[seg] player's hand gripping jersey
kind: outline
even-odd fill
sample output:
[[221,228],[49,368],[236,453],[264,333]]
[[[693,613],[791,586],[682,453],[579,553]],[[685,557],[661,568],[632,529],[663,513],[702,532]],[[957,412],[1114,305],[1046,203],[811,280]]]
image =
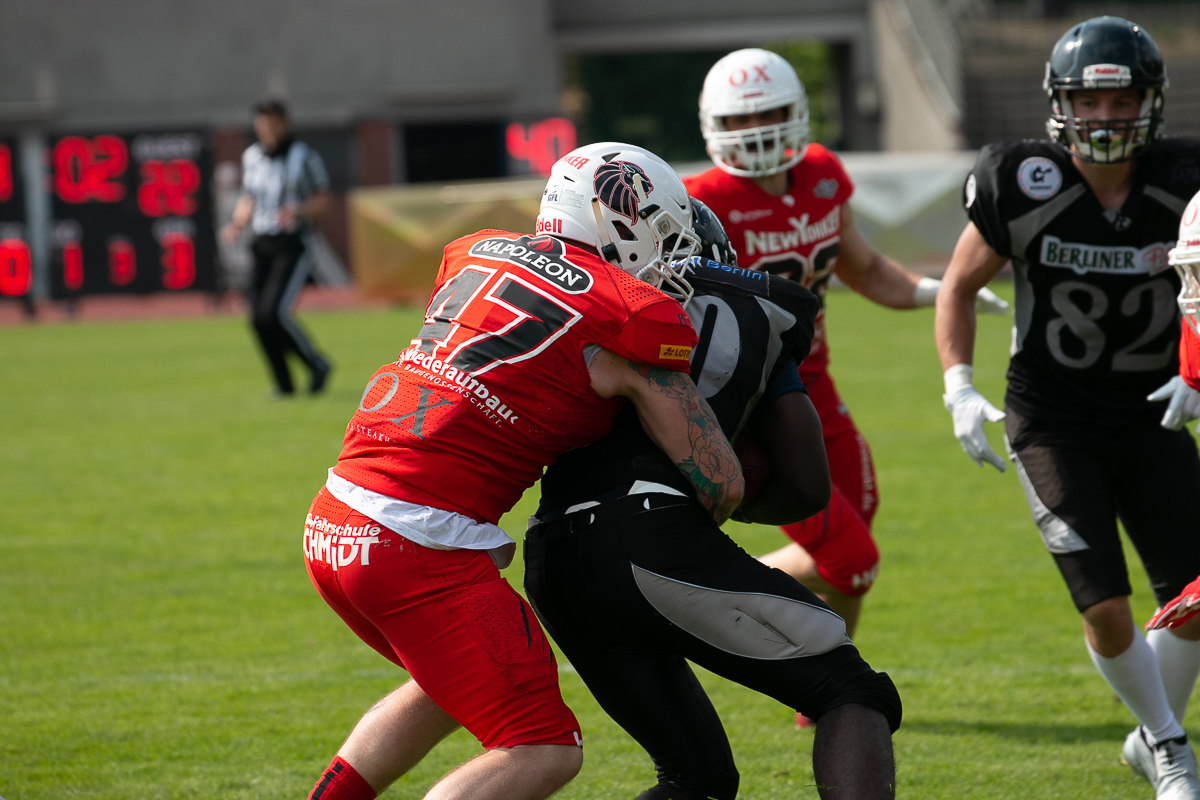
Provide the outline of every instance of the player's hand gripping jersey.
[[[732,442],[744,428],[760,402],[766,402],[790,391],[804,391],[794,366],[810,349],[819,302],[811,292],[784,278],[723,265],[694,256],[687,278],[695,292],[686,312],[700,338],[691,359],[691,376],[716,416],[726,437]],[[694,487],[645,433],[632,406],[620,413],[611,433],[601,441],[564,455],[543,477],[540,516],[605,496],[614,489],[622,493],[638,480],[660,484],[692,497]]]
[[[709,206],[723,224],[736,251],[740,267],[769,272],[798,282],[822,299],[835,266],[841,235],[841,207],[853,194],[853,184],[836,157],[821,145],[809,144],[801,161],[791,169],[789,191],[779,198],[767,193],[752,180],[733,176],[715,167],[683,180],[690,194]],[[812,351],[801,367],[801,374],[824,373],[828,360],[823,307],[816,321]]]
[[1116,424],[1140,419],[1156,421],[1162,413],[1161,404],[1147,402],[1146,396],[1176,374],[1180,324],[1175,300],[1180,288],[1179,277],[1168,267],[1167,252],[1175,243],[1180,217],[1188,200],[1200,186],[1200,145],[1184,139],[1159,139],[1138,159],[1131,193],[1121,209],[1105,211],[1062,149],[1051,142],[1031,141],[985,146],[966,183],[963,198],[971,220],[995,253],[1011,259],[1015,274],[1016,302],[1007,403],[1020,413],[1071,424]]
[[370,380],[347,430],[335,474],[365,489],[411,503],[443,509],[495,524],[560,454],[605,436],[623,400],[600,398],[592,389],[583,349],[593,344],[640,363],[684,371],[697,337],[679,304],[658,290],[582,250],[548,236],[534,237],[500,231],[483,231],[448,244],[422,329],[395,362],[381,367]]

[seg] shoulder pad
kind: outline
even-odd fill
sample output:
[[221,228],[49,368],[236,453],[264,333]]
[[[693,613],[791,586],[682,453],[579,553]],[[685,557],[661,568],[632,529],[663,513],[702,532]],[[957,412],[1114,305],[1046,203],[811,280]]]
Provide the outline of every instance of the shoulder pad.
[[815,318],[821,307],[821,301],[813,292],[795,281],[778,275],[769,275],[769,284],[771,292],[770,299],[776,305],[798,316],[807,316]]
[[1139,158],[1146,171],[1146,183],[1163,188],[1186,201],[1200,189],[1200,140],[1192,137],[1172,137],[1158,137],[1153,143]]

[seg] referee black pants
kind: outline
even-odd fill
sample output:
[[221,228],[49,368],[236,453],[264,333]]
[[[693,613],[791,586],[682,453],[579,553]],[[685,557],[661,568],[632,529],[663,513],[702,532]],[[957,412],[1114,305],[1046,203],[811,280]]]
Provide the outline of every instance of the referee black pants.
[[844,623],[818,598],[785,573],[760,564],[729,539],[694,501],[663,495],[627,496],[532,527],[525,536],[525,589],[536,614],[604,710],[647,751],[654,761],[660,784],[642,797],[733,800],[740,780],[723,726],[687,661],[779,700],[818,721],[826,711],[853,702],[881,711],[894,732],[901,722],[901,700],[889,676],[872,670],[846,636]]
[[305,258],[305,246],[301,235],[293,233],[257,236],[250,245],[254,258],[254,272],[248,295],[251,312],[251,321],[280,393],[291,394],[294,388],[286,357],[289,352],[295,353],[306,365],[312,376],[312,386],[318,389],[330,367],[328,363],[316,350],[301,327],[291,315],[291,311],[308,277],[310,259]]

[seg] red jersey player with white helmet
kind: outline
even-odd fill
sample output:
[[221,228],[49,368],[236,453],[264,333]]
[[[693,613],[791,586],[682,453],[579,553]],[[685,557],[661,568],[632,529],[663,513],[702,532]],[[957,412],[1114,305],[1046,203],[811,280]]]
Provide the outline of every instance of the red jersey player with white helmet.
[[665,284],[685,299],[690,293],[681,262],[696,250],[689,199],[678,176],[661,160],[641,148],[611,143],[575,149],[555,169],[570,179],[568,196],[540,217],[537,237],[488,229],[448,244],[421,330],[396,361],[380,368],[368,382],[345,434],[342,452],[310,509],[303,534],[306,565],[315,589],[360,638],[413,677],[365,714],[312,791],[309,800],[370,800],[415,764],[440,740],[461,724],[488,750],[439,781],[428,797],[543,799],[573,778],[581,763],[579,724],[561,699],[553,653],[529,605],[500,575],[516,547],[496,523],[562,453],[604,437],[626,398],[635,405],[643,426],[693,483],[702,502],[720,523],[742,499],[741,470],[711,410],[688,376],[689,356],[697,338],[680,304],[655,288]]
[[1150,395],[1149,400],[1170,400],[1162,421],[1163,427],[1177,431],[1187,423],[1200,417],[1200,193],[1187,204],[1181,219],[1177,244],[1169,253],[1169,262],[1180,276],[1182,283],[1178,303],[1183,315],[1182,330],[1179,347],[1179,375]]
[[[792,67],[780,55],[759,49],[743,49],[725,56],[709,70],[700,99],[701,128],[715,167],[684,180],[690,194],[708,205],[724,224],[742,267],[787,275],[822,297],[833,274],[855,291],[880,304],[899,309],[932,306],[940,282],[917,276],[873,249],[856,229],[849,202],[854,187],[835,155],[809,140],[806,92]],[[800,366],[800,375],[821,418],[833,487],[830,505],[816,516],[782,529],[796,543],[763,557],[762,561],[792,574],[843,616],[852,635],[864,594],[875,580],[879,554],[868,531],[879,501],[869,446],[856,428],[829,375],[823,311],[819,315],[811,353]],[[1004,314],[1008,305],[984,288],[977,301],[981,310]]]
[[[1175,430],[1200,417],[1200,194],[1196,194],[1187,205],[1182,216],[1176,247],[1169,252],[1168,259],[1179,275],[1182,283],[1178,304],[1183,316],[1179,353],[1179,375],[1151,395],[1150,400],[1171,400],[1161,423],[1163,427]],[[1177,629],[1200,613],[1200,577],[1185,587],[1175,599],[1165,604],[1144,627],[1148,631],[1165,628]]]

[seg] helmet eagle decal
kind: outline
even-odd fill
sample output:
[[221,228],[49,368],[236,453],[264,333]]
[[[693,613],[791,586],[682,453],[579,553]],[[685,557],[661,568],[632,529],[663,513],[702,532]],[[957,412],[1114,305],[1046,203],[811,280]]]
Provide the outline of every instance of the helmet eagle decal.
[[612,161],[599,166],[596,170],[593,181],[593,185],[596,195],[600,202],[614,212],[635,221],[639,210],[639,205],[654,188],[642,167],[627,161]]

